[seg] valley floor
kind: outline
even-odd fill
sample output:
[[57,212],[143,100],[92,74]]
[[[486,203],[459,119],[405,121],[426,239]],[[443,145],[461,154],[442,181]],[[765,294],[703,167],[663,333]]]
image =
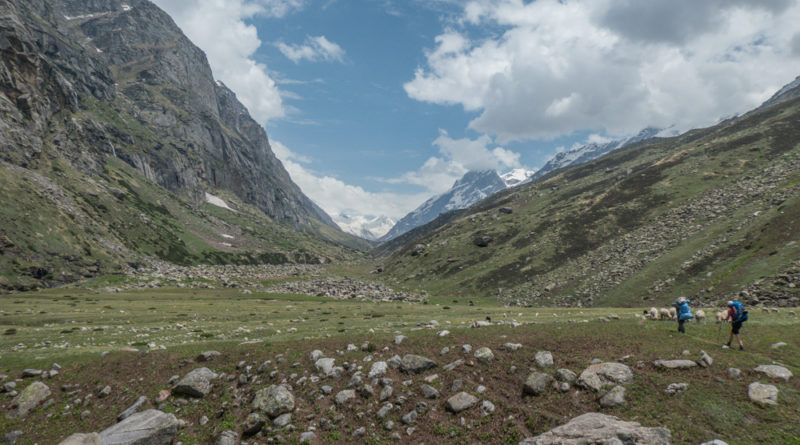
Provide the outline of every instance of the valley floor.
[[[269,385],[282,383],[290,387],[296,403],[288,427],[274,426],[270,420],[260,433],[242,439],[242,444],[296,443],[304,432],[314,432],[313,443],[390,443],[410,439],[416,443],[514,443],[554,428],[585,412],[601,412],[646,426],[669,428],[673,443],[698,443],[718,438],[730,443],[796,443],[800,438],[800,383],[796,377],[775,380],[753,370],[760,365],[780,364],[796,375],[800,370],[800,346],[797,342],[798,318],[785,307],[778,312],[754,310],[744,332],[746,351],[719,349],[730,327],[709,321],[689,324],[686,336],[676,333],[676,322],[642,320],[639,309],[505,308],[479,301],[412,303],[400,301],[374,301],[254,292],[209,281],[208,288],[175,287],[143,288],[106,279],[77,288],[0,296],[0,373],[8,391],[21,391],[37,379],[49,386],[52,395],[24,419],[0,418],[0,432],[22,431],[17,444],[56,443],[73,433],[99,431],[116,424],[116,416],[144,395],[143,409],[154,408],[173,414],[184,423],[175,439],[185,444],[214,443],[223,431],[244,432],[254,395]],[[634,373],[622,405],[603,409],[598,400],[607,390],[596,392],[573,383],[562,391],[548,385],[540,395],[524,395],[524,384],[533,371],[557,378],[565,368],[579,375],[594,360],[625,363]],[[169,377],[182,376],[203,366],[219,374],[207,396],[198,399],[174,394],[157,403],[159,391],[174,389]],[[392,357],[416,354],[435,360],[436,366],[415,375],[391,367]],[[663,370],[653,363],[658,359],[698,359],[703,349],[713,358],[713,365],[682,370]],[[776,406],[761,406],[748,399],[748,387],[753,381],[774,385],[779,391]],[[477,405],[455,415],[446,409],[447,400],[461,390],[476,397]],[[314,349],[343,367],[341,377],[327,377],[309,356]],[[50,370],[55,362],[61,369],[50,378],[22,378],[24,369]],[[367,376],[376,362],[391,363],[378,381]],[[540,367],[535,358],[539,351],[550,351],[554,366]],[[688,383],[688,390],[672,395],[664,392],[671,383]],[[0,394],[2,412],[10,413],[13,393]],[[356,397],[337,405],[334,399],[350,386]],[[211,349],[222,353],[208,362],[198,362],[198,354]],[[483,346],[492,350],[493,358],[485,362],[474,355]],[[470,328],[470,324],[492,318],[490,327]],[[741,375],[733,377],[728,368],[741,369]],[[378,414],[387,401],[389,406],[381,419]],[[394,394],[380,399],[387,386]],[[416,420],[404,419],[410,412],[417,412]],[[788,344],[775,348],[770,346],[781,341]],[[106,397],[99,394],[108,385]]]

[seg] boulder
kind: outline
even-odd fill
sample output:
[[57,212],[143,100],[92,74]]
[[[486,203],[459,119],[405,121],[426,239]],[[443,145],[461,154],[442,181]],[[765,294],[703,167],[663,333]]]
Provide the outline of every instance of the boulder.
[[762,405],[777,405],[778,390],[775,386],[767,384],[762,384],[758,382],[753,382],[748,387],[748,396],[752,401]]
[[487,347],[482,347],[477,349],[473,356],[480,362],[485,363],[489,363],[495,357],[491,349]]
[[178,421],[174,415],[152,409],[135,414],[99,433],[103,445],[169,445],[173,443],[177,432]]
[[555,428],[541,435],[523,440],[519,445],[538,445],[617,444],[628,443],[632,444],[667,445],[671,444],[671,435],[669,430],[665,428],[642,427],[639,423],[623,421],[616,417],[599,413],[587,413],[574,418],[564,425]]
[[321,358],[315,361],[315,366],[316,370],[326,377],[336,377],[341,375],[339,368],[335,367],[335,358]]
[[353,399],[355,399],[356,394],[354,390],[350,389],[346,389],[341,391],[336,395],[334,400],[337,405],[341,406]]
[[228,430],[221,432],[220,434],[215,442],[215,445],[236,445],[237,443],[238,436],[236,432]]
[[446,402],[445,406],[447,410],[453,413],[459,413],[474,406],[478,403],[478,399],[470,394],[462,391],[450,397]]
[[537,396],[543,393],[552,379],[550,375],[538,372],[532,372],[527,379],[523,387],[523,393],[527,395],[532,395]]
[[555,377],[558,381],[570,383],[574,382],[577,378],[577,375],[569,369],[561,368],[556,371]]
[[294,397],[285,385],[271,385],[260,390],[256,393],[251,406],[252,410],[262,412],[271,418],[274,418],[282,414],[291,412],[295,407],[295,402]]
[[85,434],[81,433],[77,433],[70,436],[59,443],[59,445],[104,445],[100,438],[99,434],[95,433]]
[[5,416],[11,419],[18,418],[24,418],[32,411],[50,397],[51,392],[48,386],[41,382],[36,381],[32,383],[27,387],[11,401],[11,411]]
[[708,367],[712,365],[713,363],[713,358],[704,351],[701,350],[701,357],[696,363],[702,367]]
[[400,366],[400,370],[408,374],[415,374],[420,373],[437,366],[436,362],[428,358],[422,356],[411,354],[407,354],[402,359]]
[[761,365],[754,368],[754,371],[762,373],[771,378],[779,378],[784,379],[787,383],[793,374],[790,370],[782,366],[776,365]]
[[140,410],[143,405],[147,402],[147,397],[143,396],[140,396],[135,403],[118,415],[117,420],[121,421],[129,417]]
[[439,391],[432,387],[432,386],[425,384],[421,385],[421,387],[423,394],[423,396],[428,399],[435,399],[439,397]]
[[202,367],[204,368],[198,368],[190,372],[179,381],[178,382],[173,389],[173,394],[180,394],[192,397],[196,397],[200,398],[206,396],[212,390],[212,380],[219,376],[208,368]]
[[388,369],[388,364],[384,361],[378,361],[373,363],[367,377],[372,378],[379,377],[385,375]]
[[195,359],[199,362],[203,362],[210,361],[217,357],[221,355],[221,353],[217,351],[206,351],[199,354]]
[[657,368],[668,369],[689,369],[698,366],[698,363],[691,360],[655,360],[654,364]]
[[243,436],[252,436],[260,432],[266,423],[265,419],[258,413],[254,412],[254,413],[249,414],[243,426]]
[[578,385],[598,392],[604,387],[616,384],[627,384],[633,382],[633,374],[629,367],[620,363],[606,362],[591,365],[584,370],[578,378]]

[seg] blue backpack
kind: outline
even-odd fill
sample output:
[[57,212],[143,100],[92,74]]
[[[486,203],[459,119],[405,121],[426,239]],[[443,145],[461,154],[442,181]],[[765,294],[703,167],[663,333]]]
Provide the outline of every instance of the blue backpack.
[[747,321],[748,317],[748,312],[740,302],[735,301],[732,306],[734,310],[734,314],[733,319],[734,322],[742,322]]

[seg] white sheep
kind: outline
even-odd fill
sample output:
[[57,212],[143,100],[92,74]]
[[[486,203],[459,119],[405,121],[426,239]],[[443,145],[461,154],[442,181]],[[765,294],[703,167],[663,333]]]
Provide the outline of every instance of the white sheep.
[[645,317],[650,319],[653,320],[658,320],[659,314],[658,308],[652,307],[648,310],[650,311],[645,311]]
[[667,320],[671,319],[670,312],[670,310],[665,308],[661,308],[659,311],[659,319],[662,320]]
[[697,322],[701,322],[706,316],[705,311],[701,309],[700,309],[696,311],[694,315]]
[[724,322],[727,317],[727,312],[726,310],[722,310],[717,312],[716,313],[716,317],[717,323],[719,323]]
[[669,308],[670,320],[676,320],[677,318],[677,310],[675,307],[671,307]]

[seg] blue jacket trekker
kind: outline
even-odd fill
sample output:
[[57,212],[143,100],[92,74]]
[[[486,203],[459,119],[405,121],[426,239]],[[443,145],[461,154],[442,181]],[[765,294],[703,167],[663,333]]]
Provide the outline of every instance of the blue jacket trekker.
[[685,330],[684,323],[688,320],[694,318],[691,312],[689,305],[689,301],[685,297],[681,297],[672,305],[677,308],[678,316],[678,331],[685,334]]

